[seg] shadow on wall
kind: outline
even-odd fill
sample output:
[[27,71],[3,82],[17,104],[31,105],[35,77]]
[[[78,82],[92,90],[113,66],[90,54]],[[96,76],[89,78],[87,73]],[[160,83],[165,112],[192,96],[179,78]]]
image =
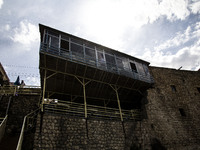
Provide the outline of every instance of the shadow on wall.
[[161,143],[158,139],[154,138],[153,140],[152,138],[151,145],[152,150],[167,150]]
[[144,119],[148,119],[147,110],[146,112],[146,107],[145,107],[148,103],[148,98],[147,100],[148,93],[146,90],[143,95],[143,97],[141,101],[141,109],[142,121]]
[[141,148],[139,148],[136,144],[132,144],[130,148],[130,150],[141,150]]

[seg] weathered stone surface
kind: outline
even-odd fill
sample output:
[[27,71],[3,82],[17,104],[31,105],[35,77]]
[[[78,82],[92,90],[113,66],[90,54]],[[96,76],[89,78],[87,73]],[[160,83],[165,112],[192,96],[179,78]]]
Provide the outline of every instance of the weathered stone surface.
[[[200,106],[200,94],[197,88],[200,88],[200,72],[184,71],[169,69],[151,67],[151,72],[155,80],[154,86],[147,91],[146,96],[143,97],[142,101],[144,118],[141,122],[128,121],[124,122],[125,134],[122,125],[120,121],[98,119],[88,119],[86,129],[86,120],[82,118],[69,116],[64,116],[48,114],[44,115],[41,135],[40,132],[40,116],[38,116],[36,132],[34,139],[34,149],[87,149],[92,150],[96,149],[103,150],[112,150],[147,149],[147,150],[154,149],[167,149],[172,150],[179,149],[183,150],[200,149],[200,114],[199,110]],[[13,97],[11,103],[9,111],[9,117],[6,131],[20,133],[22,123],[25,115],[26,115],[38,107],[39,96],[24,96],[20,95]],[[4,116],[7,106],[9,97],[4,95],[0,102],[0,110],[1,116]]]
[[142,102],[143,115],[143,120],[139,122],[129,121],[124,122],[124,130],[121,122],[120,121],[97,119],[87,119],[87,127],[85,119],[79,117],[66,115],[64,116],[45,113],[43,117],[42,127],[40,132],[40,114],[38,117],[34,145],[34,150],[43,149],[56,149],[60,150],[64,149],[73,150],[119,150],[142,149],[149,150],[153,149],[184,150],[196,150],[200,149],[200,114],[199,110],[200,106],[200,94],[197,87],[200,87],[200,72],[185,71],[170,69],[151,67],[151,73],[155,79],[155,83],[144,95]]

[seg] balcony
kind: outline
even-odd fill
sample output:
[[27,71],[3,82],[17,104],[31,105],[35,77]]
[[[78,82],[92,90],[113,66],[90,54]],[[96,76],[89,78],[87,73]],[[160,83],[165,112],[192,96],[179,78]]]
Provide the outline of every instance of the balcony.
[[48,32],[46,33],[45,33],[43,42],[41,42],[40,53],[46,54],[73,62],[92,67],[93,68],[123,76],[137,80],[139,80],[150,84],[153,83],[153,79],[148,70],[148,63],[146,62],[130,56],[123,54],[120,52],[106,48],[96,44],[92,44],[81,40],[80,39],[78,40],[74,38],[63,36],[61,34],[57,33]]

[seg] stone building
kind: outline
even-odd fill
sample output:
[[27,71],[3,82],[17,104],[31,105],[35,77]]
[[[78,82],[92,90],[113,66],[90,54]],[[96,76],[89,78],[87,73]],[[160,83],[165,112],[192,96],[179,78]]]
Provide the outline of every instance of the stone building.
[[43,113],[38,116],[38,125],[36,131],[35,138],[34,149],[92,149],[110,149],[175,149],[200,149],[199,145],[200,141],[199,114],[198,109],[200,97],[199,86],[200,88],[200,73],[193,71],[186,71],[163,68],[149,67],[149,63],[103,46],[48,27],[40,24],[41,41],[40,56],[40,64],[41,82],[43,93],[43,97],[41,103]]
[[[31,112],[35,109],[40,109],[34,116],[36,123],[25,122],[21,133],[25,138],[20,139],[21,143],[22,149],[31,149],[38,150],[42,149],[75,150],[134,150],[138,149],[151,150],[193,150],[200,149],[200,114],[199,110],[200,102],[200,71],[191,71],[177,70],[168,68],[150,67],[148,62],[92,42],[57,30],[43,25],[39,25],[41,35],[40,58],[41,92],[40,99],[38,92],[31,92],[35,89],[28,88],[29,94],[25,96],[26,90],[19,92],[22,101],[18,101],[19,97],[14,96],[18,105],[25,104],[26,107],[15,125],[19,130],[22,123],[22,118],[26,115],[26,119],[30,119],[27,111]],[[2,107],[5,105],[4,111],[7,106],[5,93],[2,101],[0,101]],[[19,113],[23,110],[12,108],[8,110]],[[28,96],[33,95],[33,93],[37,94],[31,100],[31,106]],[[30,126],[33,130],[30,134]]]

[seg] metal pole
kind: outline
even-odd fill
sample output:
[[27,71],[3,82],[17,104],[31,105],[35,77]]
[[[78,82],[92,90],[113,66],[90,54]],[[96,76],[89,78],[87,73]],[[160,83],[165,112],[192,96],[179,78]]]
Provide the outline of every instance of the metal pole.
[[17,86],[13,86],[15,87],[14,90],[13,96],[17,95],[16,94],[17,88]]
[[122,110],[121,109],[119,97],[118,92],[119,87],[118,89],[115,85],[114,87],[111,85],[110,85],[112,89],[116,92],[116,94],[118,105],[119,110],[120,114],[121,121],[123,122]]
[[86,83],[85,85],[85,80],[83,78],[83,85],[82,83],[83,87],[84,99],[85,115],[86,120],[87,118],[87,105],[86,98],[85,87]]
[[44,101],[45,92],[46,84],[46,69],[45,72],[44,79],[43,88],[43,92],[42,103],[41,110],[43,113],[44,109],[43,111],[44,107],[43,109]]
[[121,121],[123,122],[122,110],[121,109],[119,97],[118,92],[118,91],[115,87],[115,90],[117,98],[118,106],[119,108]]

